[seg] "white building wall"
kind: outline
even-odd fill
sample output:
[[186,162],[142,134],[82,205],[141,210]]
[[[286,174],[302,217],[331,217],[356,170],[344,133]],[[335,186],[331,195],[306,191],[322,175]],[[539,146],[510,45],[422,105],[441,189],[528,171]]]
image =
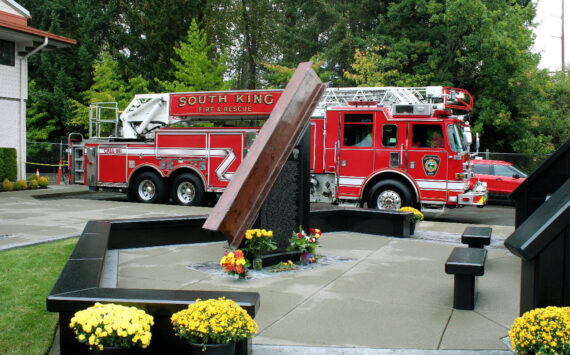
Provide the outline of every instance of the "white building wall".
[[[15,61],[15,66],[0,65],[0,98],[13,98],[20,99],[20,86],[19,81],[21,60],[17,55]],[[28,98],[27,97],[27,78],[24,78],[23,82],[24,86],[24,99]],[[21,74],[26,74],[26,70],[25,71]],[[26,66],[26,62],[24,62],[24,66]]]
[[0,98],[0,125],[2,128],[0,131],[0,147],[5,147],[16,148],[18,152],[18,160],[20,160],[19,143],[19,102],[18,100],[10,99]]
[[[18,178],[25,178],[26,146],[26,114],[25,101],[27,97],[27,60],[22,61],[17,55],[15,61],[15,66],[0,65],[0,128],[0,147],[9,147],[16,148],[18,163]],[[21,108],[20,96],[22,92],[23,96],[23,107]],[[20,75],[22,76],[22,88],[20,88]],[[20,73],[20,66],[22,66],[22,72]]]

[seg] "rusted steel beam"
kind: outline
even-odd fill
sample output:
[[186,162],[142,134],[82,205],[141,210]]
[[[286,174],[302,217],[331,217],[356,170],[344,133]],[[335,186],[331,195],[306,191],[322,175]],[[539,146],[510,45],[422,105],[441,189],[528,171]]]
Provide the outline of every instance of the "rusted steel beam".
[[261,208],[273,185],[304,129],[309,123],[311,114],[324,91],[325,86],[311,68],[311,63],[306,62],[299,65],[271,114],[259,133],[245,159],[241,164],[203,226],[204,229],[223,233],[232,247],[237,248],[243,240],[245,231],[252,226]]

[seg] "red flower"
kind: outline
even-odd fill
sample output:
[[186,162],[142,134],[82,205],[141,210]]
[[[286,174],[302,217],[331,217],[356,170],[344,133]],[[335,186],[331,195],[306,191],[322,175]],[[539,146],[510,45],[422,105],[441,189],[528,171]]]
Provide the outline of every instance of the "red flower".
[[315,232],[316,231],[312,228],[309,229],[309,230],[311,234],[314,234]]
[[303,238],[304,237],[303,233],[299,232],[301,233],[298,233],[298,238]]

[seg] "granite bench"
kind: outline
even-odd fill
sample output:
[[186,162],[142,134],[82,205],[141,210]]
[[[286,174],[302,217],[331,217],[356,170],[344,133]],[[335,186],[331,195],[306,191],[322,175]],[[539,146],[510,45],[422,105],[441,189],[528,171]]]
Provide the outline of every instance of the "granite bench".
[[466,244],[471,248],[484,248],[485,245],[490,245],[491,240],[492,228],[490,227],[474,227],[470,226],[466,227],[461,237],[461,243]]
[[480,276],[484,275],[484,266],[487,255],[487,250],[480,248],[469,248],[455,247],[445,263],[445,273],[454,275],[454,285],[453,308],[457,309],[468,310],[474,309],[477,293],[477,283],[476,276]]

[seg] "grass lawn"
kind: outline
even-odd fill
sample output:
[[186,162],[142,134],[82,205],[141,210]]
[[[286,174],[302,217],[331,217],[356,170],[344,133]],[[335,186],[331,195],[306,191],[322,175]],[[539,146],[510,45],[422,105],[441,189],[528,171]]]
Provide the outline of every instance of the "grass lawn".
[[0,252],[0,355],[34,354],[45,355],[51,345],[56,326],[58,313],[46,312],[46,299],[78,239],[74,238],[62,241]]

